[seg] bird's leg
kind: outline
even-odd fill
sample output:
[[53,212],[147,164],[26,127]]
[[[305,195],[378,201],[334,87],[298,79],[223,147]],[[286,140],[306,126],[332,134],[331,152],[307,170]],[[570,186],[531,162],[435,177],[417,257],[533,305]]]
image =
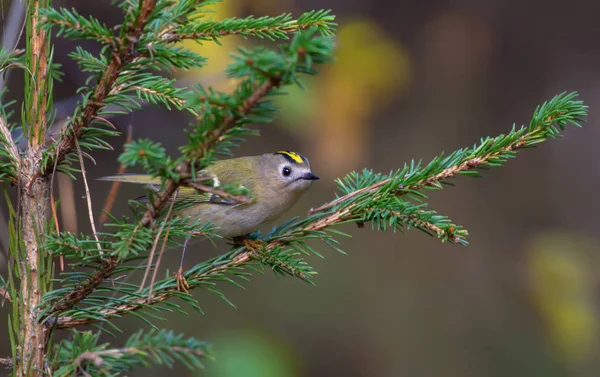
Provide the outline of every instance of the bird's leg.
[[247,249],[252,252],[256,252],[261,250],[263,249],[265,244],[262,240],[256,239],[251,239],[245,236],[235,236],[237,237],[233,237],[234,244],[243,246]]
[[189,284],[185,278],[183,271],[183,265],[185,253],[189,239],[189,236],[184,242],[182,254],[179,268],[176,274],[174,275],[176,279],[177,283],[177,288],[179,291],[188,292],[189,287],[190,288]]

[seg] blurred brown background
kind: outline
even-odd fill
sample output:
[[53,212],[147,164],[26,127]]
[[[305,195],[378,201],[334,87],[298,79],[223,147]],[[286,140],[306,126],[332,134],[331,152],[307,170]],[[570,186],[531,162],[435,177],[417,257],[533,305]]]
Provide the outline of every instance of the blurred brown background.
[[[431,207],[470,230],[470,247],[451,246],[412,230],[405,235],[345,227],[354,237],[341,242],[348,257],[320,247],[326,259],[309,259],[319,272],[316,288],[291,278],[278,279],[271,273],[255,276],[244,290],[221,285],[237,311],[209,292],[194,292],[206,314],[170,315],[157,325],[215,343],[218,361],[206,361],[207,370],[194,374],[178,365],[174,373],[165,368],[135,370],[130,376],[194,375],[211,377],[398,376],[417,377],[600,376],[598,296],[600,266],[596,192],[600,177],[596,149],[600,130],[596,126],[600,104],[599,2],[588,0],[565,1],[551,0],[408,1],[354,0],[297,1],[229,1],[217,7],[220,16],[271,15],[331,7],[339,24],[337,62],[309,81],[307,93],[296,90],[277,102],[283,110],[274,125],[259,125],[262,134],[235,151],[236,155],[256,154],[287,148],[307,155],[321,179],[288,216],[299,215],[332,198],[335,178],[366,166],[385,173],[412,159],[427,161],[442,151],[448,152],[511,129],[513,123],[527,124],[536,105],[560,92],[578,90],[591,111],[584,129],[567,129],[564,140],[554,140],[519,155],[504,168],[487,171],[483,180],[457,178],[457,187],[431,193]],[[131,123],[134,137],[154,137],[176,154],[188,119],[184,114],[148,106],[131,116],[112,119],[124,132]],[[247,45],[261,41],[229,38],[223,47],[190,45],[211,58],[209,68],[179,75],[186,83],[201,81],[227,91],[232,85],[221,75],[229,54],[239,44]],[[74,49],[74,42],[56,38],[56,55],[66,74],[62,83],[55,83],[58,120],[72,110],[74,90],[86,80],[66,54]],[[59,180],[63,229],[89,232],[82,181],[76,181],[73,195],[66,180]],[[119,22],[121,15],[110,1],[56,1],[55,6],[76,7],[81,14],[91,14],[110,25]],[[86,163],[90,179],[114,173],[125,136],[112,140],[116,152],[94,153],[98,166]],[[216,251],[207,243],[198,244],[187,255],[188,266],[226,248],[222,241]],[[123,187],[113,214],[128,215],[126,200],[142,193],[138,187]],[[94,210],[99,215],[110,184],[91,181]],[[0,309],[0,356],[10,354],[6,330],[8,307]],[[23,73],[17,70],[7,79],[11,98],[21,98]],[[130,316],[118,321],[127,334],[147,325]],[[6,30],[14,3],[2,2],[2,30]],[[179,254],[172,251],[162,267],[176,270]],[[6,276],[6,257],[0,254],[0,273]],[[104,337],[117,347],[123,340]],[[98,46],[82,42],[89,50],[98,51]],[[70,215],[73,205],[79,220]]]

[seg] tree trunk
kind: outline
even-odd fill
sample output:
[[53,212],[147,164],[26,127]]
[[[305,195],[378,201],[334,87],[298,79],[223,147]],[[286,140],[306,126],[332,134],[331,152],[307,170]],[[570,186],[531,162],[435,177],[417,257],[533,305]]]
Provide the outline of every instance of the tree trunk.
[[40,166],[41,150],[30,149],[28,153],[23,159],[22,168],[20,198],[22,230],[22,251],[19,265],[21,276],[21,284],[20,288],[22,308],[20,312],[20,346],[18,350],[18,357],[15,362],[17,377],[32,376],[41,376],[44,369],[44,359],[47,340],[47,328],[37,320],[37,309],[47,288],[49,269],[47,263],[48,257],[43,248],[43,237],[45,233],[46,224],[47,205],[49,201],[49,185],[47,181],[36,177],[35,173]]
[[28,148],[20,163],[19,176],[19,206],[17,234],[19,252],[17,261],[20,277],[20,292],[18,312],[19,328],[14,330],[18,335],[17,359],[14,361],[16,377],[41,377],[46,369],[44,363],[48,334],[48,329],[37,320],[39,307],[43,296],[48,290],[52,273],[52,260],[43,247],[48,222],[46,216],[48,212],[50,174],[46,175],[41,174],[42,151],[45,143],[48,105],[51,101],[52,80],[49,69],[50,65],[49,54],[50,49],[48,32],[41,27],[42,18],[38,15],[40,8],[49,6],[52,0],[29,0],[26,7],[27,13],[26,65],[25,82],[25,110],[24,129],[28,142]]

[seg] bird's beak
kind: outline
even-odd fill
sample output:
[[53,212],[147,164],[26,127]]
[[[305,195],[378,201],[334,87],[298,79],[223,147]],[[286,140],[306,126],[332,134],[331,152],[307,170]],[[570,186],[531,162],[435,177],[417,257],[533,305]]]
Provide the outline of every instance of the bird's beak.
[[301,178],[305,180],[316,180],[320,179],[320,178],[311,172],[307,172],[309,173],[305,173]]

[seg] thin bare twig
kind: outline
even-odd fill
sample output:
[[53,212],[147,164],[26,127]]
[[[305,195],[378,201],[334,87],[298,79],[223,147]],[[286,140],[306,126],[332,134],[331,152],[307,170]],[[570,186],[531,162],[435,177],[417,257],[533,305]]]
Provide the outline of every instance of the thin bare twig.
[[[54,193],[54,179],[56,175],[56,171],[58,159],[55,159],[55,163],[54,165],[50,183],[50,197],[51,211],[54,221],[56,234],[59,235],[60,233],[60,229],[59,222],[56,209],[56,205]],[[60,266],[60,270],[64,272],[64,258],[61,254],[59,258]]]
[[[141,284],[139,290],[142,291],[149,273],[152,268],[152,264],[158,243],[164,229],[172,213],[173,209],[175,203],[177,198],[178,190],[176,190],[173,198],[169,207],[168,212],[154,240],[152,248],[149,255],[147,264]],[[152,281],[150,286],[149,293],[150,298],[152,295],[152,290],[154,281]],[[165,244],[168,237],[168,233],[165,237]],[[155,272],[158,268],[158,262],[155,268]]]
[[[108,213],[111,212],[117,197],[117,194],[120,187],[121,182],[117,181],[113,181],[110,190],[108,194],[99,219],[99,223],[102,225],[108,221]],[[133,131],[133,127],[131,122],[128,127],[126,140],[124,144],[128,144],[132,142]],[[126,170],[125,165],[121,164],[118,169],[117,174],[124,174]]]
[[[150,283],[149,296],[152,297],[153,293],[153,289],[156,279],[158,271],[158,266],[159,268],[163,256],[170,233],[171,227],[169,227],[163,239],[163,241],[156,263]],[[170,206],[168,213],[165,219],[165,221],[170,218],[177,195],[178,191],[176,191],[174,199]]]
[[78,141],[75,137],[74,141],[78,155],[80,163],[83,180],[85,189],[86,199],[87,204],[90,223],[94,237],[96,241],[98,249],[100,255],[103,255],[102,247],[98,237],[94,220],[93,209],[92,204],[91,193],[89,189],[83,157]]

